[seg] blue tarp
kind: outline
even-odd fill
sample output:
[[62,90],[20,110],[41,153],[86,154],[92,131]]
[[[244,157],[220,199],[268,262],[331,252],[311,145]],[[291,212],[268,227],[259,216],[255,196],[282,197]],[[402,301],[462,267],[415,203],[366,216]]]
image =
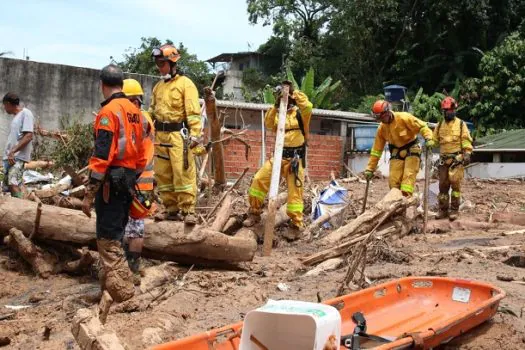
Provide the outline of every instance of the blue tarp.
[[[332,180],[328,186],[322,190],[318,198],[314,199],[314,202],[312,206],[312,220],[315,220],[327,212],[335,211],[345,206],[348,202],[348,191],[346,188],[339,186],[335,180]],[[330,224],[328,222],[323,225],[324,228],[330,228]]]

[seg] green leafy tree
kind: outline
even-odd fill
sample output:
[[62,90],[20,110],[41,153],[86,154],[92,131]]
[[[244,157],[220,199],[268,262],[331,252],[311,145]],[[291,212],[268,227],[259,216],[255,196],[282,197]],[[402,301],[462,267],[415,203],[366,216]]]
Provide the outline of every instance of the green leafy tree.
[[[151,55],[153,49],[164,44],[174,44],[171,40],[167,39],[164,43],[155,37],[142,37],[141,44],[138,48],[129,48],[124,55],[124,61],[117,63],[124,71],[143,74],[154,75],[159,74]],[[201,93],[204,87],[212,83],[213,76],[206,62],[198,60],[197,56],[189,53],[188,49],[181,42],[177,47],[181,57],[177,63],[178,68],[194,82]]]
[[522,114],[525,107],[525,39],[518,33],[514,33],[508,37],[498,46],[484,55],[479,65],[480,77],[467,79],[464,84],[464,92],[462,96],[462,102],[467,104],[470,115],[481,133],[485,133],[491,129],[502,129],[521,128],[525,127],[525,119]]
[[[333,109],[337,108],[337,104],[333,102],[333,98],[341,85],[341,81],[338,81],[332,84],[332,78],[330,77],[326,78],[319,86],[315,87],[314,82],[314,76],[315,74],[313,68],[310,68],[306,75],[301,79],[301,85],[298,84],[290,68],[287,68],[287,79],[293,83],[295,89],[299,89],[307,95],[314,107],[325,109]],[[264,101],[271,104],[275,104],[275,97],[273,94],[273,87],[267,85],[263,92]]]

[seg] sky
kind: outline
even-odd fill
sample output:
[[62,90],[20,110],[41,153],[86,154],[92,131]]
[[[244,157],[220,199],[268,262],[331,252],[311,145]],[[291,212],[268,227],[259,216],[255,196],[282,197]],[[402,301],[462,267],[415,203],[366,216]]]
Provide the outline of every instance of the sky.
[[271,28],[260,25],[251,25],[248,21],[246,0],[126,0],[39,0],[18,0],[10,2],[9,11],[4,7],[0,22],[0,52],[11,51],[10,58],[24,58],[24,50],[32,61],[55,63],[98,69],[109,63],[112,55],[116,61],[122,60],[122,56],[130,47],[134,48],[140,46],[140,37],[156,37],[163,41],[170,38],[176,44],[181,42],[202,61],[224,52],[233,52],[255,50],[271,36]]

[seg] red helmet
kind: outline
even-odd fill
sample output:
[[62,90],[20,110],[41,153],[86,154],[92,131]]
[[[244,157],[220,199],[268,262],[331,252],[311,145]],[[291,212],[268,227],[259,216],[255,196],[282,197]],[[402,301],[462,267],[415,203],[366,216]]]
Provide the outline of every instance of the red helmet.
[[372,113],[377,117],[378,117],[383,113],[392,110],[391,105],[390,103],[384,100],[378,100],[373,104],[372,109]]
[[445,97],[441,103],[441,109],[444,110],[457,109],[458,106],[457,103],[453,97],[448,96],[446,97]]

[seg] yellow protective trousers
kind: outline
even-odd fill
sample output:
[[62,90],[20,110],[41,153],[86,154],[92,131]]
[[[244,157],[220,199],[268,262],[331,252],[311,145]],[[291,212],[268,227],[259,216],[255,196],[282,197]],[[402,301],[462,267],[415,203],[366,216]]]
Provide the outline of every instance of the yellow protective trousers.
[[182,136],[179,131],[171,132],[166,132],[156,131],[156,143],[171,144],[172,148],[159,145],[155,146],[155,156],[154,168],[155,176],[160,197],[169,213],[175,213],[180,211],[184,214],[195,212],[196,195],[197,191],[196,170],[195,161],[192,149],[188,149],[188,169],[184,169],[184,145]]
[[[303,199],[304,170],[300,160],[299,163],[298,177],[296,180],[296,176],[291,170],[291,163],[292,159],[288,158],[282,160],[281,167],[281,176],[286,178],[288,190],[287,207],[287,214],[291,219],[293,224],[299,228],[303,228],[303,208],[304,210]],[[273,161],[273,158],[266,162],[257,172],[254,176],[251,186],[248,191],[250,208],[250,213],[260,215],[262,211],[262,206],[270,186]]]
[[413,195],[416,179],[420,165],[420,159],[421,149],[419,145],[413,145],[408,151],[404,150],[399,152],[398,158],[390,158],[389,179],[389,189],[398,188],[406,195]]
[[464,177],[464,166],[460,164],[451,168],[452,160],[451,158],[439,166],[439,189],[442,209],[448,209],[448,194],[451,188],[450,210],[458,212],[459,208],[461,195],[461,183]]

